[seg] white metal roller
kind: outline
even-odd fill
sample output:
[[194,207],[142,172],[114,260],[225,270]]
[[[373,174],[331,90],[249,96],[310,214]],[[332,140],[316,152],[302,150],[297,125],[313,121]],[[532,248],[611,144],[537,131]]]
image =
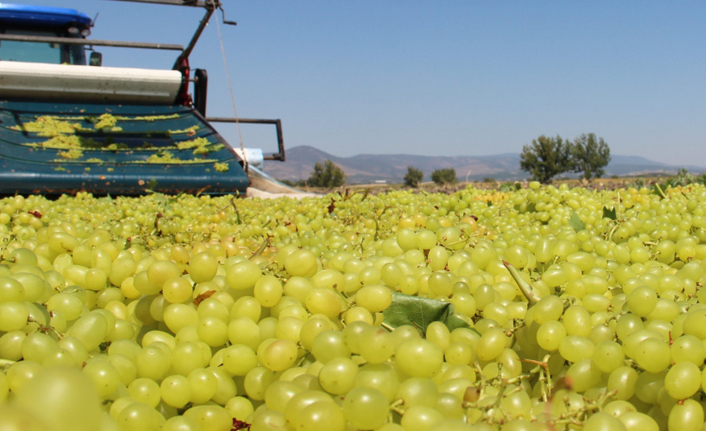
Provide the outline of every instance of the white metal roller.
[[182,83],[182,76],[180,72],[172,70],[163,70],[50,64],[4,61],[0,61],[0,97],[7,98],[39,99],[44,100],[127,103],[170,104],[174,103]]

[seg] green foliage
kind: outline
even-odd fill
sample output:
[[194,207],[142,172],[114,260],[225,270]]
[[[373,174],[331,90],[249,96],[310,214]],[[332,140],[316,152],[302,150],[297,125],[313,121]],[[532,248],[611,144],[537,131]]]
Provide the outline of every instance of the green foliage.
[[[427,328],[432,322],[439,321],[443,323],[451,330],[458,328],[468,328],[469,326],[466,322],[455,315],[453,305],[448,302],[443,302],[435,299],[412,296],[394,292],[392,304],[382,312],[384,317],[383,324],[389,328],[396,328],[403,325],[410,325],[414,327],[424,334]],[[477,332],[474,327],[470,329]]]
[[404,185],[415,188],[419,186],[423,179],[424,175],[422,171],[412,166],[409,166],[407,172],[404,177]]
[[452,184],[456,184],[457,180],[455,169],[451,168],[446,168],[444,169],[438,169],[432,172],[431,177],[432,181],[439,185]]
[[314,170],[307,181],[308,186],[332,188],[342,186],[345,182],[346,176],[341,168],[333,163],[331,160],[327,160],[322,164],[318,162],[314,165]]
[[520,158],[520,168],[524,171],[529,172],[534,180],[544,183],[550,182],[552,178],[560,174],[571,171],[573,167],[571,155],[571,145],[568,141],[564,141],[560,136],[553,138],[542,135],[536,139],[530,144],[524,146]]
[[571,155],[574,172],[582,172],[582,178],[589,180],[600,177],[605,174],[604,166],[607,166],[611,159],[609,147],[602,138],[596,138],[596,134],[591,133],[583,134],[575,139],[574,143],[571,147]]
[[510,192],[520,190],[522,189],[522,186],[520,182],[508,182],[501,184],[500,188],[499,188],[501,192]]
[[284,179],[278,179],[278,181],[282,183],[291,187],[302,187],[306,186],[306,181],[304,180],[299,180],[295,181]]
[[694,175],[684,168],[681,168],[675,176],[668,179],[664,182],[664,188],[668,187],[685,186],[692,184],[706,184],[706,173],[702,173],[701,175]]

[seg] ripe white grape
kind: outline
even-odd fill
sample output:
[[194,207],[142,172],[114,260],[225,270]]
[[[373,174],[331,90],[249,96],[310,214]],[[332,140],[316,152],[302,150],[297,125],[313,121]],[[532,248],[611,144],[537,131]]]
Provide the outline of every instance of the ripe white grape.
[[[704,363],[706,256],[706,187],[698,184],[663,189],[664,197],[637,188],[598,191],[535,183],[511,192],[469,187],[449,194],[400,191],[367,195],[352,193],[336,201],[330,214],[331,197],[300,200],[236,200],[238,223],[230,197],[183,195],[173,201],[160,196],[97,198],[82,192],[50,202],[40,196],[0,198],[0,359],[6,371],[0,375],[0,406],[26,411],[14,403],[45,374],[62,368],[77,372],[92,395],[77,398],[106,405],[105,429],[233,429],[233,417],[257,429],[377,429],[384,431],[438,429],[528,430],[564,414],[577,429],[700,429],[704,410],[692,399],[706,383]],[[452,305],[454,311],[434,321],[421,306],[394,320],[390,308],[396,292]],[[527,282],[537,297],[527,298],[517,287]],[[60,429],[73,418],[58,418],[48,426]],[[51,409],[63,401],[38,397]],[[605,210],[615,209],[617,218],[605,217]],[[585,228],[575,230],[576,216]],[[453,329],[461,321],[472,327]],[[502,260],[516,269],[512,275]]]

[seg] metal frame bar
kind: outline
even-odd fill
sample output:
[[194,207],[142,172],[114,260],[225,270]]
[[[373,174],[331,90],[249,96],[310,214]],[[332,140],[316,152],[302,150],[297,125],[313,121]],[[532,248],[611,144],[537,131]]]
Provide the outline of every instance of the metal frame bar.
[[264,157],[265,160],[270,160],[285,161],[285,150],[283,136],[281,119],[256,119],[240,118],[218,117],[207,117],[206,120],[212,123],[232,123],[255,124],[274,124],[276,128],[278,147],[278,153],[275,153],[269,156]]
[[214,13],[216,11],[215,2],[209,1],[208,3],[213,7],[207,7],[207,10],[204,16],[200,22],[198,27],[188,45],[178,57],[175,61],[173,68],[175,70],[179,70],[183,63],[184,59],[188,59],[195,46],[206,27],[211,17]]
[[120,41],[99,40],[76,38],[50,37],[39,36],[19,35],[0,34],[0,40],[28,42],[51,43],[56,43],[73,45],[96,46],[121,47],[165,50],[184,51],[183,45],[173,44],[151,43]]
[[184,6],[201,7],[208,8],[211,4],[217,3],[217,7],[220,6],[220,2],[213,0],[117,0],[120,1],[146,3],[160,4],[169,5]]

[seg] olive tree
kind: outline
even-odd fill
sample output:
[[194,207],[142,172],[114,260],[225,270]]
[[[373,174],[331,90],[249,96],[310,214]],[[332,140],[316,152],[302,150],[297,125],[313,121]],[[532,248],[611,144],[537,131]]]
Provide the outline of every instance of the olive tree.
[[559,136],[554,138],[541,135],[530,144],[525,145],[520,156],[520,168],[530,174],[534,180],[544,183],[550,182],[553,177],[563,173],[572,171],[574,166],[572,159],[572,146],[569,141],[565,141]]
[[446,168],[442,169],[438,169],[433,171],[431,175],[431,179],[437,184],[441,185],[448,184],[456,184],[457,180],[455,169],[451,168]]
[[417,188],[422,181],[424,176],[422,171],[412,166],[409,166],[407,172],[404,177],[404,184],[407,186]]
[[315,164],[314,169],[307,181],[307,185],[315,187],[323,187],[332,188],[342,186],[345,182],[346,176],[342,169],[330,160],[326,160],[323,164],[319,162]]
[[599,178],[606,173],[604,169],[611,160],[610,150],[603,138],[597,138],[595,134],[590,133],[588,134],[583,134],[575,139],[571,151],[574,172],[582,172],[582,178],[589,180],[595,178]]

